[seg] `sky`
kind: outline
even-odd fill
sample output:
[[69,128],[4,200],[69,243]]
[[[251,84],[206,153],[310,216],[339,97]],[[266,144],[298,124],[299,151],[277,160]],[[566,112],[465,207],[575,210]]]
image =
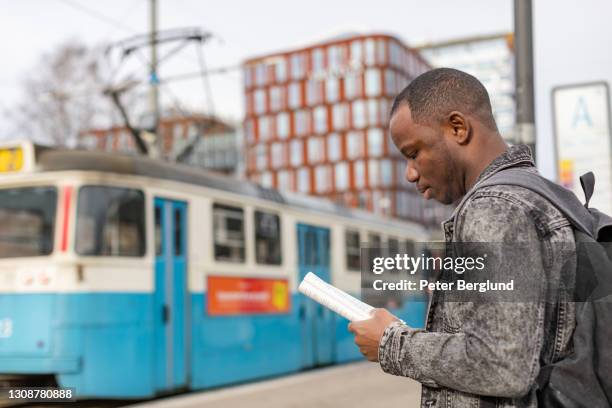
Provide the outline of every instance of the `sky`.
[[[306,1],[250,0],[159,0],[159,28],[197,27],[214,35],[203,47],[207,68],[237,67],[247,58],[308,44],[346,32],[380,32],[394,34],[410,45],[475,35],[509,32],[513,29],[513,0],[312,0]],[[37,62],[43,53],[51,51],[64,41],[77,40],[89,45],[115,42],[149,30],[149,0],[107,0],[100,2],[81,0],[28,0],[20,1],[0,0],[2,15],[0,19],[0,47],[3,62],[0,66],[0,112],[9,108],[19,100],[21,81],[29,75],[36,75]],[[571,83],[600,80],[612,81],[612,50],[608,44],[612,34],[612,25],[608,21],[612,11],[612,3],[608,0],[534,0],[534,31],[536,120],[539,168],[546,176],[554,177],[555,173],[551,99],[551,90],[556,86]],[[235,69],[224,74],[211,76],[212,98],[215,113],[227,119],[240,121],[243,115],[242,74]],[[210,109],[202,80],[198,79],[174,84],[162,96],[167,105],[179,98],[184,107],[197,110]],[[196,46],[190,46],[161,67],[160,76],[199,71]],[[4,120],[0,119],[0,139],[14,137]],[[139,79],[146,80],[146,72],[141,69],[135,72]]]
[[[184,27],[198,27],[214,35],[203,47],[206,68],[235,67],[248,58],[280,50],[304,45],[347,32],[381,32],[394,34],[410,44],[481,34],[507,32],[512,29],[511,0],[474,0],[461,3],[451,0],[409,1],[319,0],[300,1],[260,0],[256,1],[240,0],[206,1],[184,0],[158,0],[159,13],[158,22],[160,29]],[[0,109],[9,108],[19,97],[22,78],[35,74],[37,62],[41,55],[66,41],[78,40],[90,45],[115,42],[149,30],[149,0],[108,0],[101,2],[82,0],[27,0],[19,2],[0,0],[3,4],[0,28],[0,46],[5,64],[0,64]],[[214,111],[226,118],[240,121],[243,115],[242,76],[238,69],[225,74],[210,76]],[[204,85],[199,78],[191,81],[174,83],[170,90],[173,98],[180,99],[185,106],[195,109],[209,109],[204,94]],[[160,67],[160,76],[199,71],[200,67],[195,45],[187,47],[178,55]],[[142,70],[138,74],[146,80],[146,73]]]

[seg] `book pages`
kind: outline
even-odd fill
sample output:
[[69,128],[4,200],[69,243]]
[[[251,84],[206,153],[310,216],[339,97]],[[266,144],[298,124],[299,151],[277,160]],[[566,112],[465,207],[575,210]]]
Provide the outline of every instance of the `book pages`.
[[309,272],[300,284],[298,290],[305,295],[342,316],[350,321],[357,321],[369,319],[370,315],[374,308],[343,291],[329,284],[321,279],[313,273]]

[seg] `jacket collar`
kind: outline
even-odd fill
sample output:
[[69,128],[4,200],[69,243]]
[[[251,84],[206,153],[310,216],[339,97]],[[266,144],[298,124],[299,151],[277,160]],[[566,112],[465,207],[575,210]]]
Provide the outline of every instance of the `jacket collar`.
[[508,147],[504,152],[492,161],[478,177],[472,189],[480,182],[505,168],[514,167],[535,167],[530,149],[527,145],[514,145]]
[[[501,170],[512,167],[535,167],[530,148],[525,145],[511,145],[503,153],[496,158],[483,170],[470,190],[470,192],[476,188],[478,188],[478,184]],[[451,225],[456,215],[456,212],[460,205],[455,207],[450,217],[442,223],[443,230],[445,230]],[[459,203],[463,201],[460,199]]]

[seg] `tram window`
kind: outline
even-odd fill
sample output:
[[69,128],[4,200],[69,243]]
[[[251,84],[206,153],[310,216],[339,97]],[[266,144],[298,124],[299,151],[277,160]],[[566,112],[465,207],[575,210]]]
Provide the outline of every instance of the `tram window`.
[[145,201],[143,192],[138,190],[103,186],[84,186],[79,190],[78,199],[76,234],[76,252],[81,255],[92,256],[117,256],[136,257],[145,255]]
[[394,256],[399,253],[399,243],[398,239],[394,238],[389,238],[388,241],[388,252],[389,256]]
[[410,240],[406,240],[404,244],[404,252],[410,256],[415,256],[415,254],[416,250],[414,241]]
[[0,189],[0,258],[35,256],[49,255],[52,251],[57,197],[57,190],[52,187],[37,187],[33,188]]
[[174,232],[175,236],[174,245],[174,256],[180,256],[184,255],[183,242],[183,230],[182,213],[180,209],[176,208],[174,211]]
[[280,218],[278,215],[260,211],[255,211],[255,226],[256,258],[257,263],[262,264],[279,265],[282,263],[281,248],[281,241]]
[[162,232],[161,223],[162,225],[161,216],[161,208],[156,206],[155,209],[155,252],[157,256],[163,255],[162,236]]
[[245,258],[244,214],[244,212],[242,208],[218,204],[213,204],[214,251],[216,260],[232,262],[244,262]]
[[346,259],[347,269],[353,271],[360,271],[360,236],[358,231],[350,230],[346,230],[345,234],[346,254]]
[[375,257],[381,256],[382,255],[381,250],[381,239],[380,235],[374,233],[370,233],[368,236],[368,244],[369,252],[370,256]]

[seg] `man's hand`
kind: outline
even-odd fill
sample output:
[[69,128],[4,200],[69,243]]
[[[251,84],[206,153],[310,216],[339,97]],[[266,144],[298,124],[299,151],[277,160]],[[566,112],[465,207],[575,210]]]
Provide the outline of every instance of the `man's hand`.
[[378,347],[383,334],[387,326],[392,323],[400,320],[385,309],[375,309],[370,319],[362,321],[353,322],[348,325],[348,330],[355,335],[355,343],[359,348],[360,351],[369,361],[378,362]]

